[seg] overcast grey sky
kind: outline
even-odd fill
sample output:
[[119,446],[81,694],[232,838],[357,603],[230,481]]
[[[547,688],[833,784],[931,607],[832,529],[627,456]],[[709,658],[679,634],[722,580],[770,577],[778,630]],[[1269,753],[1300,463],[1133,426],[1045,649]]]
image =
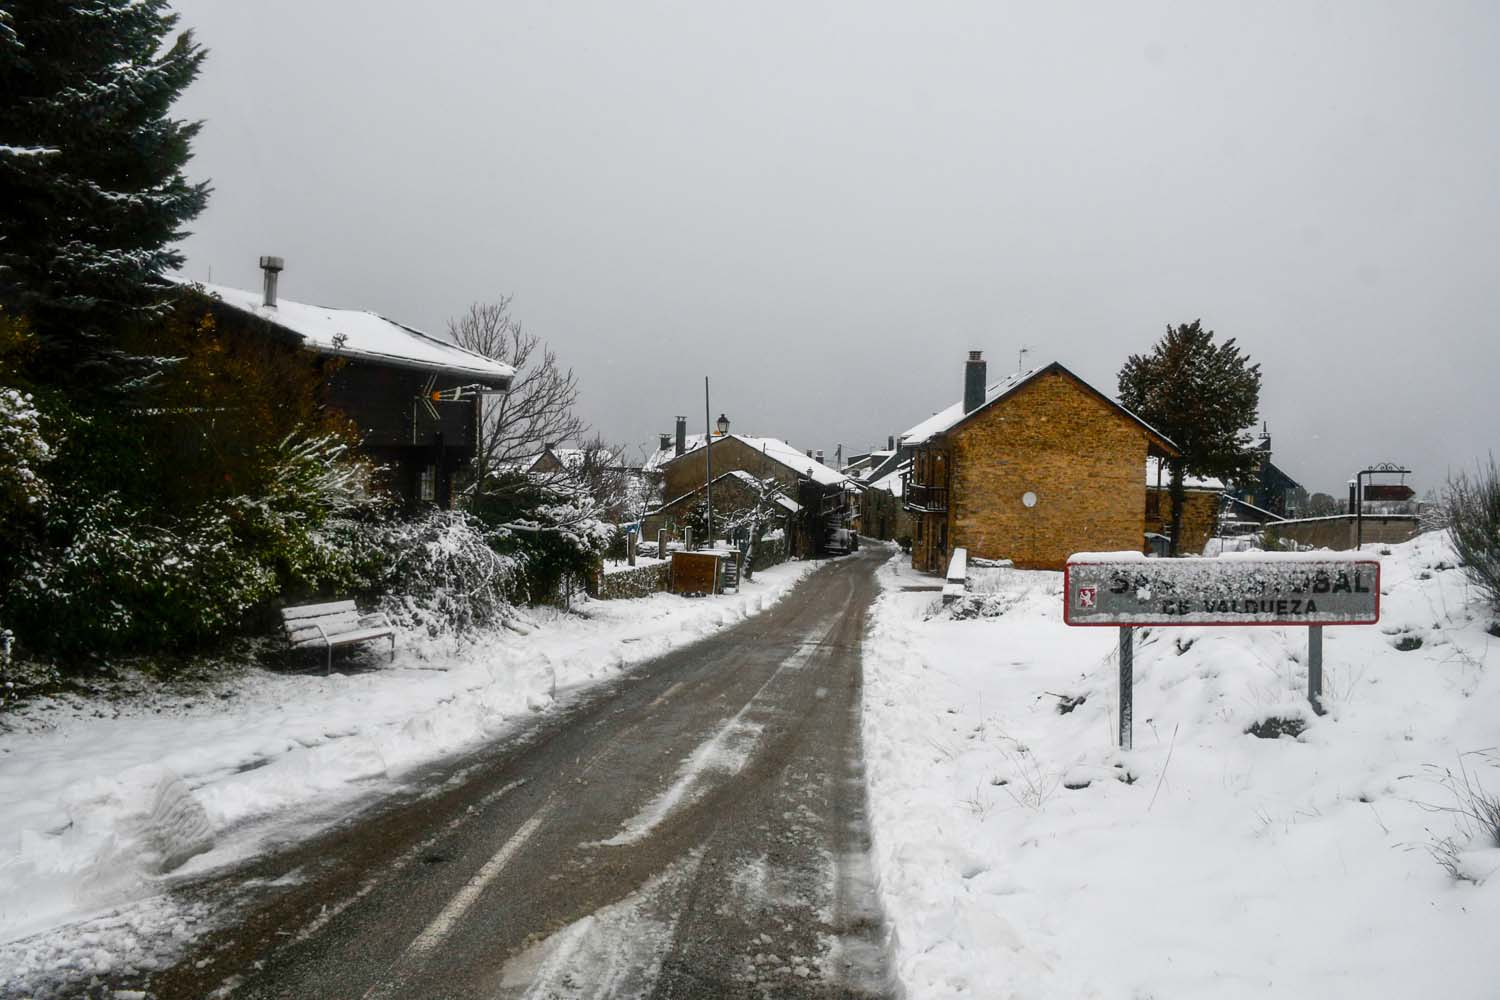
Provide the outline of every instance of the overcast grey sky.
[[1147,349],[1168,324],[1199,319],[1263,363],[1262,415],[1271,425],[1278,464],[1309,488],[1335,492],[1361,463],[1407,461],[1423,489],[1494,448],[1500,416],[1500,4],[1347,2],[1332,4],[678,3],[335,0],[178,0],[177,8],[212,54],[178,110],[207,120],[191,170],[217,189],[186,245],[188,277],[255,288],[258,254],[284,254],[283,296],[322,304],[369,308],[434,332],[473,301],[513,292],[515,312],[580,373],[586,416],[613,441],[645,443],[684,412],[701,431],[703,374],[738,431],[783,437],[804,448],[866,447],[960,398],[964,351],[984,349],[993,375],[1015,369],[1018,347],[1031,346],[1028,364],[1059,360],[1110,394],[1125,355]]

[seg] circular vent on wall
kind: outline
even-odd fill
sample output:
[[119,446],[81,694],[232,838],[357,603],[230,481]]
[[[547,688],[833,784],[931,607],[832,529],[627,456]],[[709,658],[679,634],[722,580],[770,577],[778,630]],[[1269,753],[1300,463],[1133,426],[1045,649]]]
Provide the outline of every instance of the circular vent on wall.
[[1026,491],[1021,498],[1024,506],[1029,508],[1033,507],[1037,504],[1038,498],[1036,493],[1031,491]]

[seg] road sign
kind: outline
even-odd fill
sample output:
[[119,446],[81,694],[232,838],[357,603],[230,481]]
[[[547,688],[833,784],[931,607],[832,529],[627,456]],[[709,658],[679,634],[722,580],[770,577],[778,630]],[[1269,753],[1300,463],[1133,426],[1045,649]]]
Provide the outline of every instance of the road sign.
[[1309,627],[1308,700],[1321,715],[1322,629],[1325,625],[1375,624],[1379,620],[1380,570],[1379,560],[1326,553],[1302,553],[1228,555],[1213,559],[1149,559],[1138,553],[1074,554],[1066,564],[1064,578],[1064,621],[1071,626],[1119,627],[1119,743],[1124,750],[1132,748],[1133,684],[1133,627],[1142,626],[1296,625]]
[[1369,502],[1399,502],[1411,500],[1417,495],[1411,486],[1403,484],[1377,484],[1371,483],[1363,487],[1362,500]]
[[1149,559],[1129,552],[1072,556],[1065,569],[1065,622],[1075,626],[1254,625],[1347,625],[1376,623],[1379,617],[1380,565],[1376,559],[1327,553],[1256,554],[1252,557],[1227,556],[1213,559]]

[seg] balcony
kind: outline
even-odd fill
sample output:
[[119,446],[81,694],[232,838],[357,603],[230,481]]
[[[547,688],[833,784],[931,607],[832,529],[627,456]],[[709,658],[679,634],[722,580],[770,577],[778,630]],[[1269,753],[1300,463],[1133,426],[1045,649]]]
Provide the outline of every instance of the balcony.
[[917,512],[946,512],[948,508],[948,488],[944,486],[934,486],[907,481],[904,492],[904,506],[906,510]]

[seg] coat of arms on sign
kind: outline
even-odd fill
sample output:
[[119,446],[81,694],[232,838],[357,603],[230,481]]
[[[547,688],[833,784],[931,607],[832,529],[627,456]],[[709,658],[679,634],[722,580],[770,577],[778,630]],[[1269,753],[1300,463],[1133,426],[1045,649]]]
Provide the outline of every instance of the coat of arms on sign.
[[1095,607],[1097,598],[1097,587],[1080,587],[1078,590],[1078,606],[1081,608],[1091,608]]

